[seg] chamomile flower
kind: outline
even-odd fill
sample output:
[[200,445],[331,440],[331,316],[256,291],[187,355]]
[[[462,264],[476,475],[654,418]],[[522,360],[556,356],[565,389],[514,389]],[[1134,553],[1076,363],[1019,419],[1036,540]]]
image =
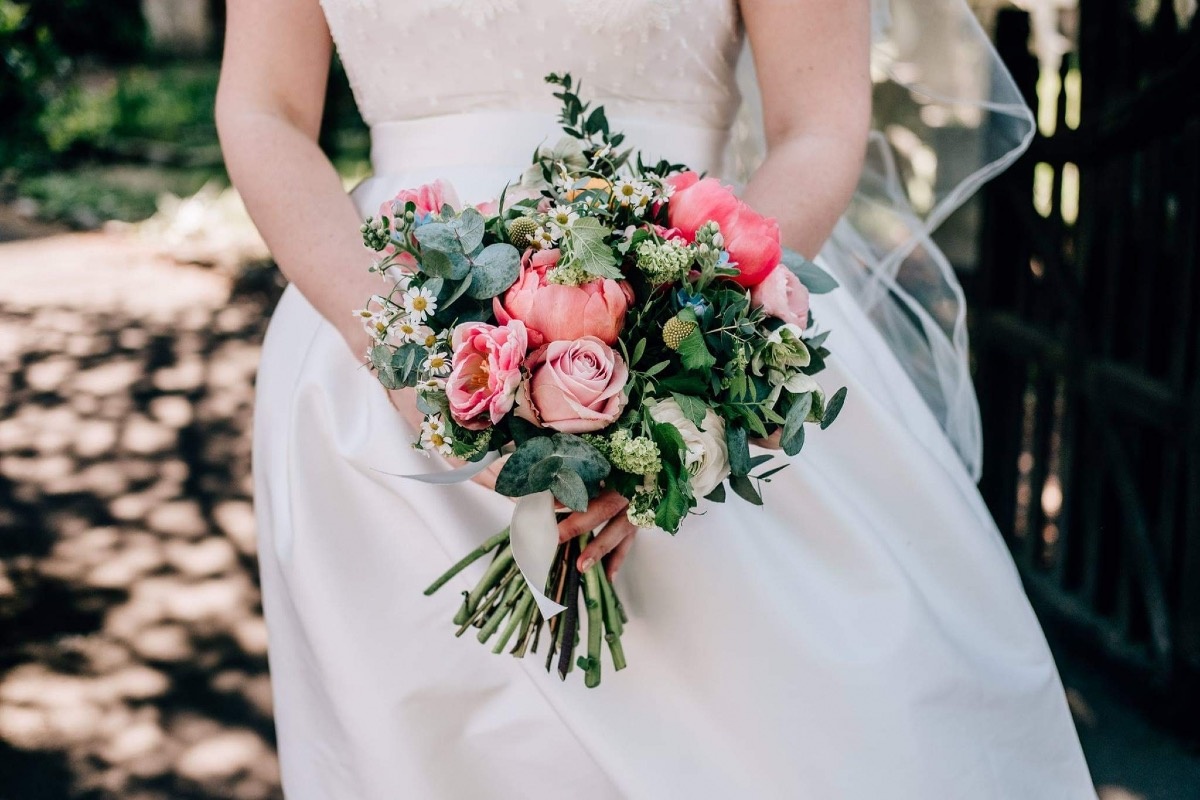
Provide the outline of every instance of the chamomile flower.
[[555,238],[551,232],[544,226],[539,226],[531,235],[530,246],[535,249],[542,250],[554,248],[555,243]]
[[427,416],[421,427],[421,445],[426,449],[432,449],[442,455],[453,455],[453,440],[440,414]]
[[415,389],[419,392],[428,393],[444,391],[446,383],[445,379],[438,377],[430,377],[417,383]]
[[613,195],[623,207],[641,208],[648,202],[651,191],[650,186],[639,180],[621,179],[613,186]]
[[452,369],[451,358],[449,354],[434,351],[430,353],[422,365],[423,370],[434,376],[442,377],[448,375]]
[[564,236],[566,231],[573,223],[579,219],[579,214],[570,206],[556,205],[549,210],[548,214],[550,231],[555,239],[560,239]]
[[439,333],[434,331],[426,325],[417,326],[410,341],[420,344],[428,349],[432,349],[438,346],[445,338],[445,332]]
[[418,331],[423,326],[419,326],[410,316],[402,316],[395,320],[389,328],[389,334],[400,343],[406,343],[414,341]]
[[437,300],[433,293],[423,287],[413,287],[406,290],[402,297],[402,304],[404,309],[414,322],[424,322],[427,317],[435,313],[437,309]]

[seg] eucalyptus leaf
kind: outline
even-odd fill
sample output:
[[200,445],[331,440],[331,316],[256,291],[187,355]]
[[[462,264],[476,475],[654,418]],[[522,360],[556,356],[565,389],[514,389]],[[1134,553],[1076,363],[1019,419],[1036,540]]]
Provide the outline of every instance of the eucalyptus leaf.
[[460,298],[469,288],[473,280],[472,273],[468,273],[455,287],[448,299],[446,299],[442,305],[443,308],[450,306]]
[[553,477],[530,476],[537,465],[553,457],[554,447],[551,437],[539,436],[525,441],[510,455],[497,476],[495,491],[512,498],[547,490]]
[[782,263],[801,281],[811,294],[822,294],[830,292],[839,286],[838,282],[827,272],[794,250],[784,248],[783,252]]
[[454,252],[460,253],[464,252],[460,242],[459,236],[449,223],[432,222],[416,228],[413,235],[421,246],[423,252],[427,250],[434,250],[448,254]]
[[465,276],[469,265],[463,266],[467,262],[456,263],[447,253],[434,249],[422,250],[420,258],[420,266],[422,271],[433,276],[455,279],[460,279]]
[[554,496],[565,505],[575,511],[582,512],[587,510],[589,498],[587,488],[579,475],[569,470],[560,470],[555,475],[550,488]]
[[497,296],[512,286],[520,275],[520,255],[516,248],[509,244],[497,243],[484,248],[475,259],[475,264],[471,272],[471,283],[466,292],[475,299],[487,299]]
[[747,476],[752,467],[747,434],[746,429],[738,425],[726,425],[726,439],[729,455],[731,474],[735,476]]
[[752,504],[761,506],[763,503],[761,496],[750,479],[744,476],[731,476],[729,479],[730,486],[738,495]]
[[482,214],[476,209],[467,207],[458,218],[447,223],[457,235],[462,253],[472,253],[479,247],[483,240],[486,221]]
[[798,453],[803,444],[804,438],[803,426],[808,417],[812,404],[812,393],[806,393],[795,398],[790,406],[782,431],[780,445],[789,456]]
[[825,411],[820,423],[821,430],[827,429],[836,419],[842,408],[846,398],[847,392],[846,387],[842,387],[830,398],[826,405]]
[[705,496],[705,499],[711,502],[722,503],[726,501],[726,493],[724,483],[719,483],[709,494]]

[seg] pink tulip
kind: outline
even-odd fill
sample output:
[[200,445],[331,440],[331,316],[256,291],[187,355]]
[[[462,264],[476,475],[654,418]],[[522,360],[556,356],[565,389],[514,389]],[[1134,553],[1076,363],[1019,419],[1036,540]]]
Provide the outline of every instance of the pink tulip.
[[452,371],[446,382],[446,391],[452,418],[464,428],[480,430],[497,423],[512,409],[521,378],[521,366],[528,353],[528,337],[524,323],[513,319],[501,327],[478,322],[462,323],[455,328],[451,340],[453,350]]
[[536,425],[574,434],[596,431],[616,422],[628,399],[623,391],[628,378],[627,366],[611,347],[593,336],[586,336],[574,341],[554,341],[535,351],[526,364],[532,377],[523,385],[514,414]]
[[713,221],[719,225],[731,263],[742,273],[733,279],[742,286],[751,287],[763,281],[780,263],[782,256],[779,226],[773,218],[763,217],[735,196],[731,188],[724,186],[715,178],[700,179],[694,172],[683,172],[666,179],[675,191],[668,203],[668,219],[671,226],[679,229],[688,241],[694,241],[697,232],[706,222]]
[[766,314],[797,326],[802,330],[807,327],[808,321],[810,294],[803,284],[787,267],[781,267],[774,270],[760,283],[751,288],[751,304],[762,308]]
[[513,318],[524,322],[534,347],[546,342],[580,339],[587,336],[595,336],[608,345],[615,342],[622,328],[627,308],[632,296],[626,282],[612,279],[598,279],[577,286],[554,284],[548,281],[546,273],[558,263],[559,249],[527,250],[523,257],[520,278],[499,298],[493,298],[493,311],[502,324]]

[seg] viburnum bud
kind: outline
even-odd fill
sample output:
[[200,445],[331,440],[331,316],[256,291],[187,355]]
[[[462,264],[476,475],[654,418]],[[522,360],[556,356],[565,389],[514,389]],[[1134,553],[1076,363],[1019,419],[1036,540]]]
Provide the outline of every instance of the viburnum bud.
[[664,324],[662,335],[664,343],[672,350],[677,351],[682,343],[697,327],[696,323],[683,320],[678,317],[673,317]]

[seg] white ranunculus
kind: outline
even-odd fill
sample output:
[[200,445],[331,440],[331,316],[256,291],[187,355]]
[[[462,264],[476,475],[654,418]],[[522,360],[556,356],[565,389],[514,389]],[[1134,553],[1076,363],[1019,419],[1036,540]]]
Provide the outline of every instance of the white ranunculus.
[[671,424],[678,429],[685,443],[684,459],[694,494],[697,498],[704,497],[713,491],[729,474],[729,460],[725,434],[724,422],[711,408],[707,408],[702,431],[684,415],[678,403],[672,398],[657,401],[650,409],[650,416],[658,422]]

